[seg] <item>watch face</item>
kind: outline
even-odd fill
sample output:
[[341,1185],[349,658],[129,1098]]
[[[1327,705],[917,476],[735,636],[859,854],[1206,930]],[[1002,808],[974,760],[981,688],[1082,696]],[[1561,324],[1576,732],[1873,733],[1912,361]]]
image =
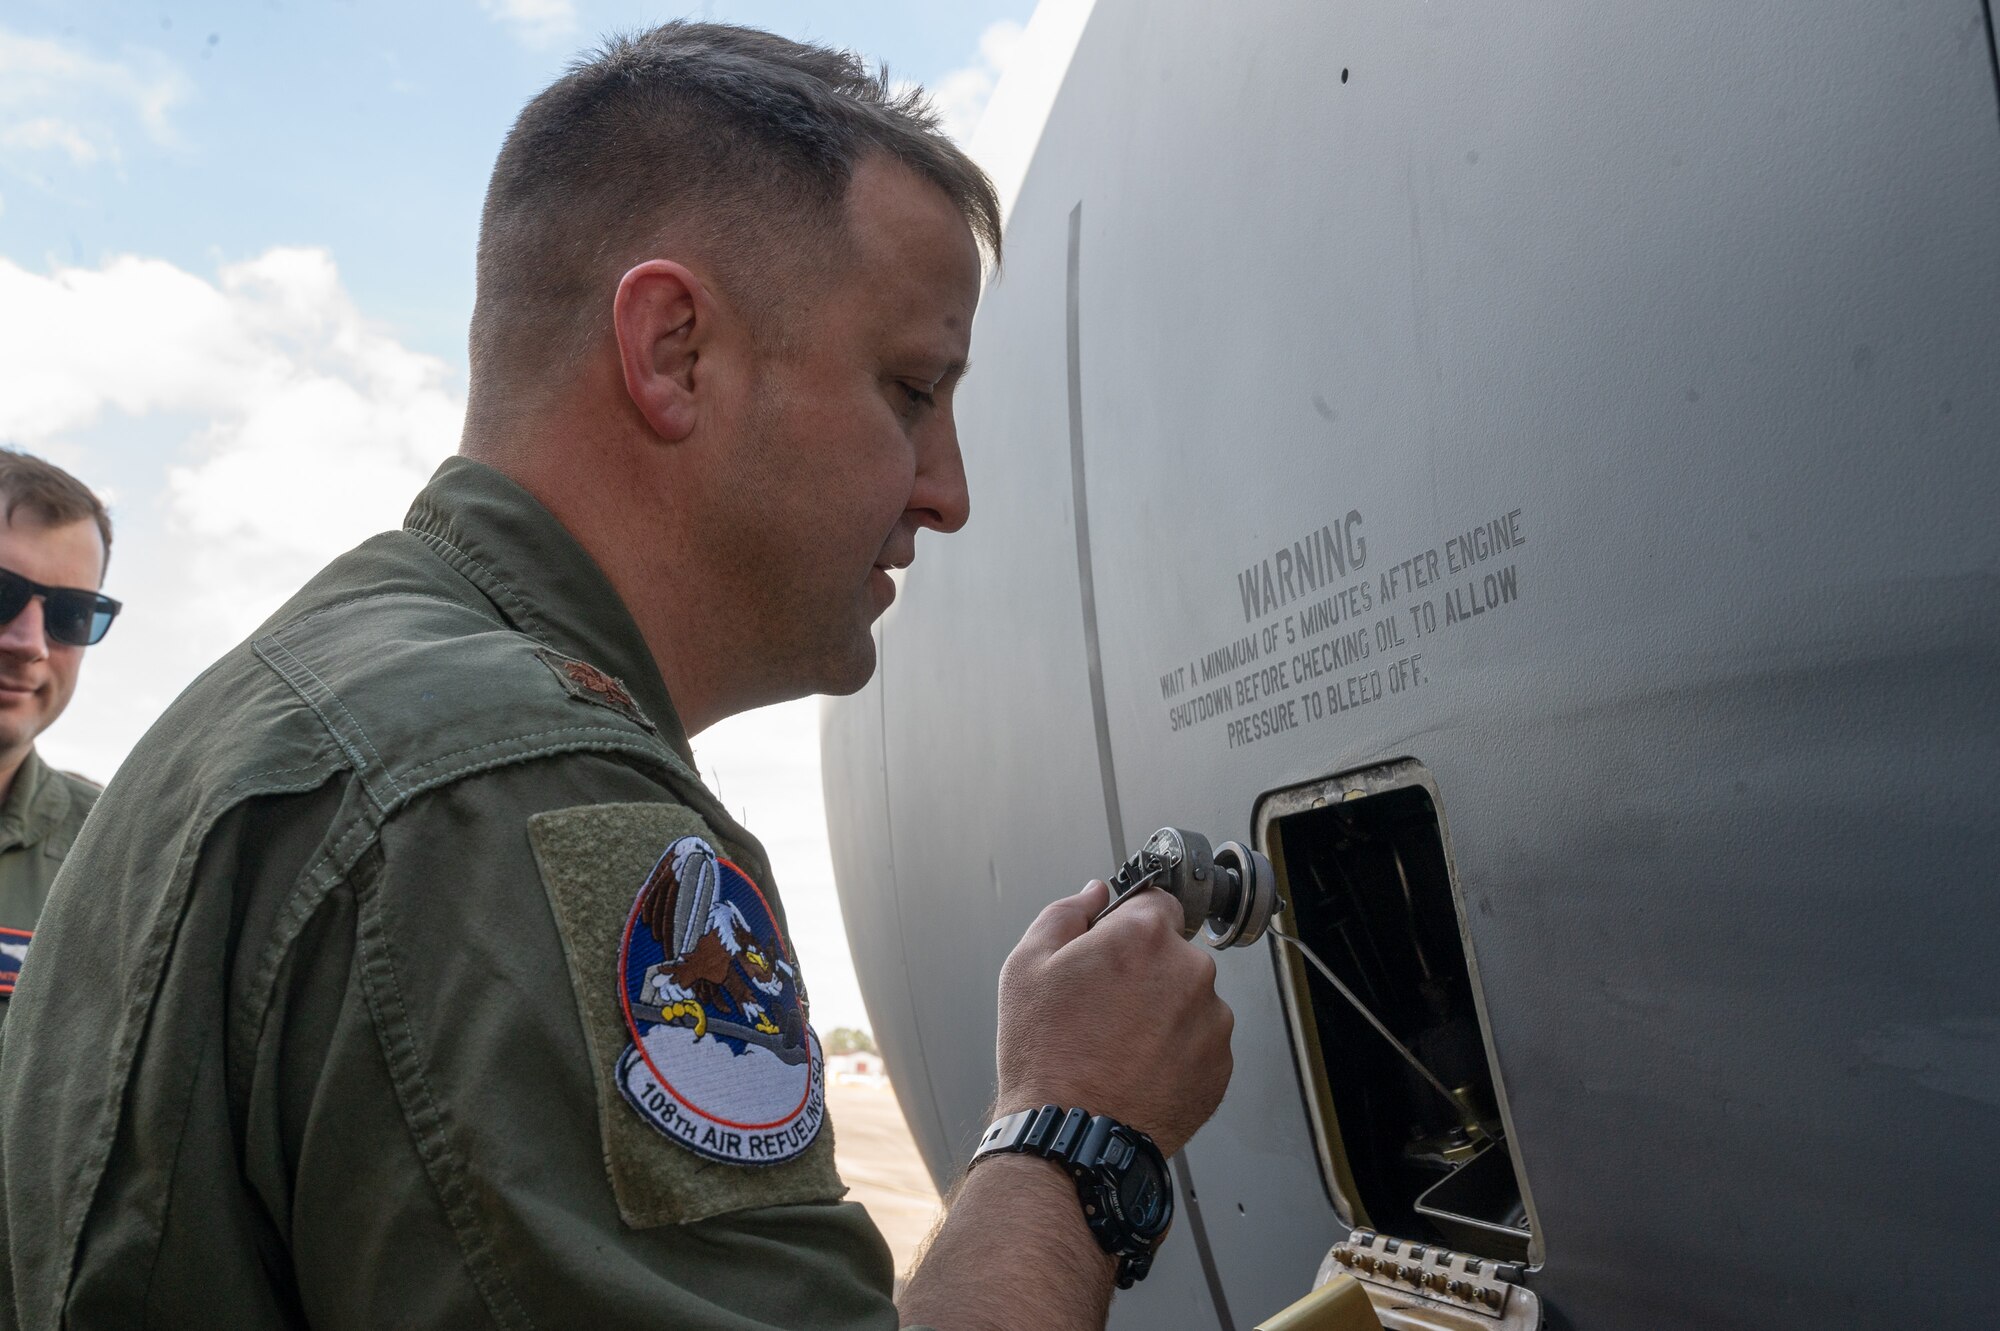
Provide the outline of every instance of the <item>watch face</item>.
[[1119,1210],[1126,1221],[1140,1237],[1150,1237],[1163,1227],[1169,1217],[1169,1183],[1155,1153],[1142,1150],[1136,1153],[1118,1186],[1117,1197]]

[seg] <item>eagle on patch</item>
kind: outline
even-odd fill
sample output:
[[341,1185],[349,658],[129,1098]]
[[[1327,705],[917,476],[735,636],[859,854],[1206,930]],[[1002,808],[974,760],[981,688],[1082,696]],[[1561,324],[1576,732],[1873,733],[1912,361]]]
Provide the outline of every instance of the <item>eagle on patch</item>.
[[709,1035],[743,1054],[751,1044],[766,1047],[788,1061],[807,1055],[797,1007],[780,1003],[788,981],[796,988],[799,977],[777,938],[763,939],[730,893],[721,890],[725,873],[748,881],[739,869],[699,838],[685,837],[670,847],[643,884],[635,914],[666,954],[644,970],[640,993],[644,1005],[657,1011],[656,1020],[690,1027],[698,1038]]

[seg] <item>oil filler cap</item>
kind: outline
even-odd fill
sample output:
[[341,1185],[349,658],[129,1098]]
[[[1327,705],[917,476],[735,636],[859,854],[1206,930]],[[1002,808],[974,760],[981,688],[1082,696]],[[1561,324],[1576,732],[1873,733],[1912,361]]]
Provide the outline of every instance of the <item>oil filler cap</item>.
[[1100,920],[1145,888],[1157,887],[1172,894],[1180,904],[1183,918],[1182,937],[1192,940],[1199,934],[1203,942],[1214,949],[1248,946],[1262,937],[1278,904],[1272,867],[1267,857],[1233,840],[1212,849],[1206,836],[1187,830],[1168,827],[1157,830],[1111,879],[1112,899],[1096,916]]
[[1238,842],[1229,840],[1213,850],[1214,875],[1217,881],[1202,933],[1203,942],[1216,949],[1247,946],[1261,938],[1277,906],[1274,872],[1268,858]]

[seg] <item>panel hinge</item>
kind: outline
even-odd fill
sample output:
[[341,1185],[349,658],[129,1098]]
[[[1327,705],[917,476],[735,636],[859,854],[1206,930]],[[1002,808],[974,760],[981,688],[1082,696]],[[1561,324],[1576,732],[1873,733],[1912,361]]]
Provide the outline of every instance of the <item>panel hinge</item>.
[[1524,1268],[1519,1264],[1471,1256],[1440,1247],[1357,1229],[1330,1250],[1319,1271],[1319,1283],[1337,1274],[1350,1274],[1363,1284],[1386,1328],[1435,1328],[1440,1331],[1532,1331],[1541,1325],[1540,1299],[1523,1285]]

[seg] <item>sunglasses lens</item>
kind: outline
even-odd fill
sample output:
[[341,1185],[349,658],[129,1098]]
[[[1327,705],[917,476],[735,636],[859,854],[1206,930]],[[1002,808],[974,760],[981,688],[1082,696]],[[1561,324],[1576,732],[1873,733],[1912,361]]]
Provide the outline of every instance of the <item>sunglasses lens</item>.
[[5,569],[0,569],[0,625],[10,623],[26,606],[33,594],[34,586],[30,581]]
[[53,591],[46,596],[45,628],[50,638],[67,645],[78,646],[93,646],[103,638],[116,614],[117,606],[106,597],[81,592]]

